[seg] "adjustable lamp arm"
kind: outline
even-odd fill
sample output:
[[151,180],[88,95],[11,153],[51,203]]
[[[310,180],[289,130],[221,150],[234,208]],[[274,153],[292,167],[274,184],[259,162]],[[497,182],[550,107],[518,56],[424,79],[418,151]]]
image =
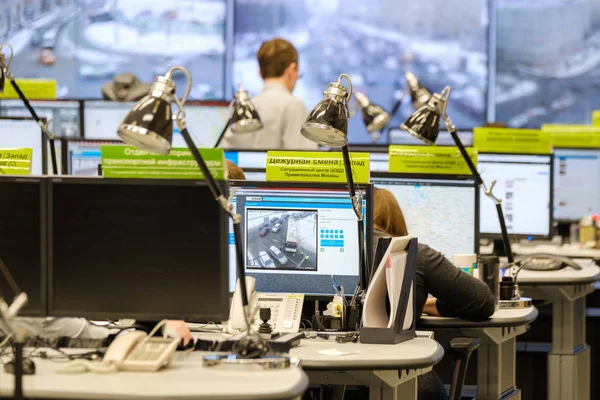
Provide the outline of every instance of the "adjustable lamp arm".
[[[476,181],[478,186],[482,187],[487,197],[494,201],[500,225],[504,249],[508,259],[509,264],[513,263],[514,259],[511,248],[505,221],[501,202],[503,201],[496,197],[492,191],[497,181],[493,181],[489,188],[486,185],[474,164],[468,154],[458,135],[458,130],[451,120],[446,111],[446,107],[444,105],[443,116],[445,125],[452,137],[462,156],[472,173]],[[446,87],[442,92],[443,104],[446,105],[450,92],[450,87]]]

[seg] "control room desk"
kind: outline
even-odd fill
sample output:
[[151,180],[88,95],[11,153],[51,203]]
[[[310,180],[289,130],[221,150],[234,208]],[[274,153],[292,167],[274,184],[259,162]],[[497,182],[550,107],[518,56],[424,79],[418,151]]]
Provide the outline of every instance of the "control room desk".
[[[338,343],[332,340],[316,339],[303,339],[300,345],[291,349],[290,356],[300,359],[300,364],[308,376],[311,384],[320,385],[357,385],[369,387],[371,400],[393,400],[416,399],[417,393],[417,377],[428,372],[443,358],[444,352],[442,346],[431,337],[431,332],[419,332],[418,337],[405,342],[393,345],[382,345],[355,343]],[[218,333],[195,333],[194,336],[202,339],[217,340],[224,337]],[[318,353],[327,350],[335,350],[348,354],[338,355],[325,355]]]
[[516,338],[527,331],[530,324],[537,318],[538,312],[534,306],[526,309],[508,310],[499,310],[488,320],[480,322],[468,321],[457,318],[450,318],[423,316],[419,324],[419,329],[434,330],[435,338],[442,343],[449,343],[450,339],[457,336],[466,336],[477,337],[481,339],[481,345],[478,351],[477,400],[492,399],[521,399],[521,392],[516,386]]
[[[394,345],[381,345],[354,343],[346,343],[340,344],[333,341],[314,339],[304,339],[299,346],[292,349],[290,355],[299,359],[312,384],[337,385],[360,385],[369,387],[371,400],[387,399],[392,400],[417,399],[417,377],[430,371],[434,365],[442,359],[444,352],[442,347],[433,339],[421,334],[414,339]],[[333,349],[350,354],[338,356],[325,356],[318,352]]]
[[590,349],[586,342],[586,296],[594,291],[595,284],[600,278],[600,268],[590,260],[574,260],[581,266],[583,270],[575,270],[571,268],[548,272],[522,270],[518,276],[519,287],[525,296],[538,300],[552,301],[552,350],[548,357],[548,400],[588,400],[590,396]]
[[[298,366],[282,370],[270,370],[242,371],[230,368],[206,368],[202,364],[203,351],[184,354],[178,353],[170,367],[155,373],[137,372],[121,372],[110,374],[99,374],[89,373],[73,375],[57,374],[53,371],[65,364],[35,358],[36,374],[24,377],[24,394],[27,398],[94,399],[202,399],[210,400],[259,399],[285,400],[290,399],[299,399],[308,387],[308,377]],[[0,372],[0,395],[12,398],[14,387],[14,379],[12,375],[6,374],[2,368]],[[74,353],[83,350],[66,349]],[[49,354],[54,354],[53,350],[48,350]]]

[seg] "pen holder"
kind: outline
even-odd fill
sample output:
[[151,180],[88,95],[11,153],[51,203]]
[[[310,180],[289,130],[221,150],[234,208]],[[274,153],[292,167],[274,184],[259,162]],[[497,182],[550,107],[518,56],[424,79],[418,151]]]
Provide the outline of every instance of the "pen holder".
[[323,330],[328,331],[337,331],[342,330],[342,318],[340,317],[327,316],[323,316]]
[[346,307],[346,326],[341,329],[349,331],[355,331],[359,329],[360,319],[360,305],[350,306]]

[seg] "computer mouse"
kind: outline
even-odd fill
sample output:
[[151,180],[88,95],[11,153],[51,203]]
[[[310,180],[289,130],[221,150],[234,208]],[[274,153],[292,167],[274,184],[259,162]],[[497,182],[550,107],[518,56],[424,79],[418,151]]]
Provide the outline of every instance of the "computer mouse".
[[[23,374],[26,375],[31,375],[35,374],[36,366],[35,368],[35,363],[30,359],[24,359],[23,362]],[[14,374],[14,361],[9,361],[11,362],[7,362],[4,366],[5,372],[10,374]]]

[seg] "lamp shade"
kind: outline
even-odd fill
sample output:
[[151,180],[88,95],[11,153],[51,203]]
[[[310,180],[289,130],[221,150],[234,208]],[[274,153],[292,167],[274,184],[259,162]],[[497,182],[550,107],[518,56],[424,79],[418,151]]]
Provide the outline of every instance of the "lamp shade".
[[425,105],[432,95],[430,91],[428,90],[422,85],[420,83],[415,75],[409,71],[405,71],[405,76],[408,86],[409,93],[411,97],[412,108],[416,110],[420,108]]
[[257,111],[251,101],[248,93],[240,84],[237,91],[234,95],[234,101],[232,114],[229,127],[233,133],[251,133],[260,130],[263,126]]
[[[351,85],[351,81],[347,75],[342,74],[337,82],[333,82],[329,84],[328,88],[324,93],[325,98],[320,101],[310,112],[301,129],[302,135],[308,139],[318,144],[335,148],[343,147],[348,143],[347,139],[349,112],[347,103],[352,94]],[[341,83],[341,77],[346,77],[350,85],[350,93]]]
[[425,105],[414,112],[401,126],[401,128],[413,136],[427,144],[435,144],[440,130],[440,120],[443,116],[443,101],[440,95],[434,94]]
[[136,104],[125,118],[118,129],[118,134],[124,142],[140,149],[159,154],[168,154],[171,148],[171,144],[173,133],[173,125],[171,103],[160,97],[155,97],[150,94],[144,97]]
[[380,106],[371,102],[370,101],[367,96],[359,92],[355,92],[355,97],[357,98],[362,111],[363,122],[369,133],[380,132],[386,127],[391,119],[390,114]]

